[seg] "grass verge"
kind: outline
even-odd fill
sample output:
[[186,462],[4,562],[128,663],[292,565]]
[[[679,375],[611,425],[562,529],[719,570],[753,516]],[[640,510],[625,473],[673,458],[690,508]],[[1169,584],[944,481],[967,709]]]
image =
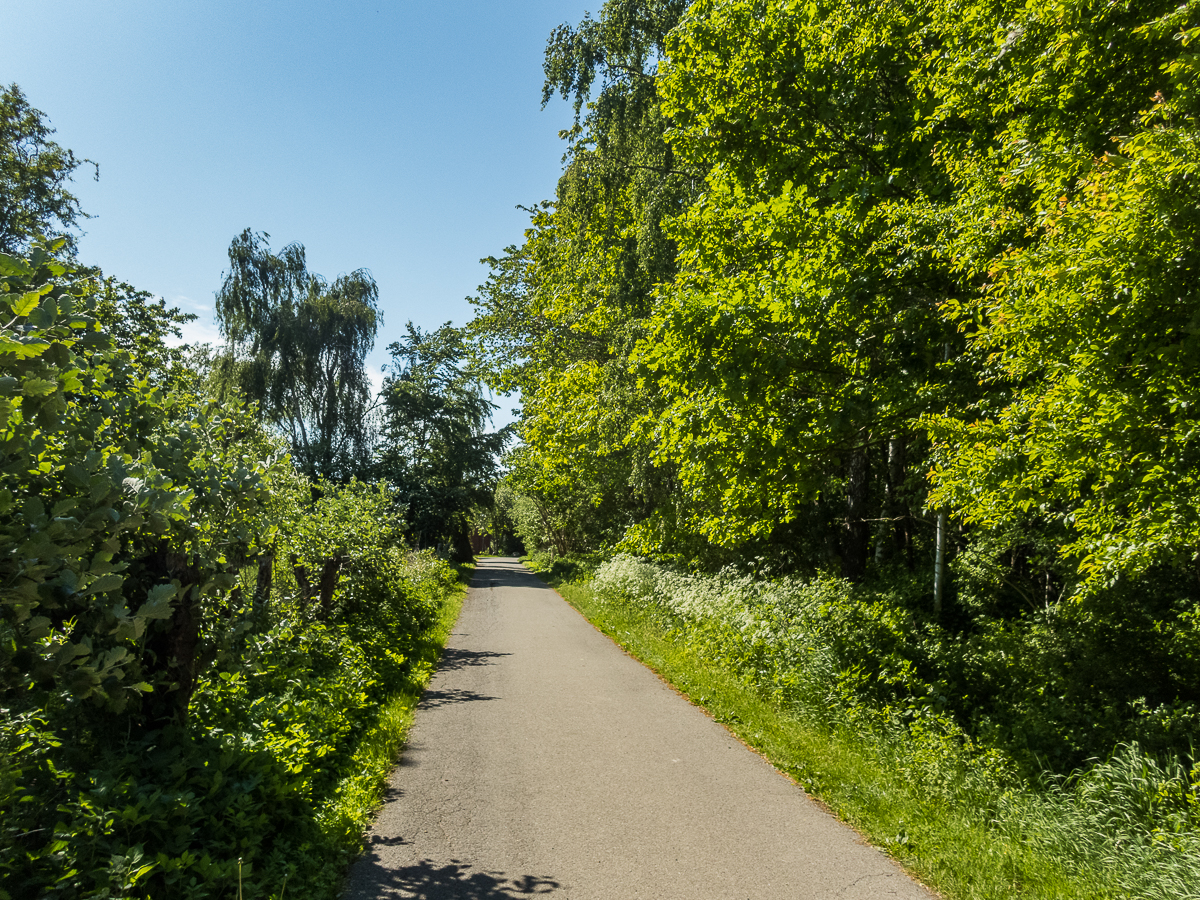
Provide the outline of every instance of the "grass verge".
[[652,615],[633,605],[606,602],[584,584],[556,584],[562,596],[596,626],[776,766],[927,885],[952,900],[1006,900],[1017,897],[1063,900],[1097,900],[1122,896],[1104,872],[1072,865],[1029,845],[1010,817],[998,828],[993,808],[931,801],[921,789],[888,762],[888,748],[877,745],[870,735],[845,726],[830,728],[807,719],[801,710],[780,707],[726,668],[713,662],[677,633],[668,634]]
[[364,831],[381,803],[389,775],[397,763],[414,719],[415,709],[430,678],[435,670],[446,641],[457,619],[466,596],[472,567],[461,567],[459,585],[445,597],[433,624],[415,640],[409,649],[410,671],[400,689],[382,705],[376,722],[359,743],[346,776],[318,814],[322,832],[330,836],[338,836],[348,852],[353,854],[361,850]]

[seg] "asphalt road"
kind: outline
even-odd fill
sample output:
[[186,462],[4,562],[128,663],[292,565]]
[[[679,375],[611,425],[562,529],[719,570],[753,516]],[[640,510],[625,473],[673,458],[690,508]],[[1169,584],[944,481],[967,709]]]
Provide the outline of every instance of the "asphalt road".
[[482,559],[463,611],[416,715],[414,727],[365,853],[351,869],[345,899],[392,898],[496,900],[546,895],[556,900],[792,900],[932,897],[888,859],[810,801],[803,791],[612,643],[515,559]]

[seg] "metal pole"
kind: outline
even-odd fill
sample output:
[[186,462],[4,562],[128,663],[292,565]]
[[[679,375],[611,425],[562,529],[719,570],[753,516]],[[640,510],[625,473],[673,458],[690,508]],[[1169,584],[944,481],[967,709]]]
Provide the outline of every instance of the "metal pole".
[[[935,546],[934,597],[934,617],[940,619],[942,610],[945,576],[945,553],[946,535],[948,524],[948,510],[944,507],[937,512]],[[943,364],[948,363],[950,358],[950,344],[947,340],[943,345]]]
[[934,579],[934,611],[935,617],[940,618],[942,606],[945,576],[945,548],[948,519],[947,512],[945,508],[938,511],[936,523],[936,536],[935,543],[936,549]]

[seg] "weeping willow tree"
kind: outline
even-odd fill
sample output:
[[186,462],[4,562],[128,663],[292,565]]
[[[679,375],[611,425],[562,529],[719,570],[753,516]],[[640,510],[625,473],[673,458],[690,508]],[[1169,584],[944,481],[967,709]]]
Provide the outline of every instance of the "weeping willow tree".
[[263,416],[289,439],[295,464],[310,477],[343,480],[363,472],[370,463],[373,397],[364,363],[382,319],[376,282],[365,268],[340,276],[331,283],[307,269],[303,244],[287,244],[278,254],[271,251],[267,234],[246,230],[232,241],[229,250],[230,267],[216,296],[216,315],[227,347],[214,368],[221,390],[235,389],[258,404]]

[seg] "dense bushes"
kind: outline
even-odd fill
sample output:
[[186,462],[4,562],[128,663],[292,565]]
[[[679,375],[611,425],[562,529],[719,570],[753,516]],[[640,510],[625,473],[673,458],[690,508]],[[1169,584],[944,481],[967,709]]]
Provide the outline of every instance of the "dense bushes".
[[[278,896],[287,877],[289,897],[330,897],[358,840],[362,809],[348,817],[339,807],[343,782],[362,778],[360,752],[390,699],[424,675],[408,658],[458,576],[445,562],[406,549],[393,490],[386,485],[311,483],[296,473],[281,442],[240,402],[207,400],[173,355],[134,357],[102,324],[121,310],[100,310],[103,281],[53,256],[50,247],[23,258],[0,255],[0,300],[6,323],[0,336],[0,859],[0,898],[64,898]],[[374,762],[378,779],[392,759],[385,754]]]
[[363,623],[320,623],[281,602],[238,642],[237,652],[199,678],[186,722],[145,731],[132,716],[108,720],[71,707],[7,712],[0,733],[7,761],[0,792],[4,829],[0,869],[8,895],[67,897],[218,897],[237,884],[239,858],[245,897],[275,896],[287,875],[289,896],[332,897],[349,854],[358,849],[359,830],[347,834],[335,808],[340,780],[355,773],[352,757],[385,700],[406,684],[405,649],[414,639],[413,620],[429,620],[429,608],[456,579],[452,569],[426,555],[391,558],[399,581],[388,596],[376,598],[391,611],[391,625],[379,616],[368,643],[355,640]]
[[1200,634],[1196,619],[1187,603],[1174,616],[1159,607],[1139,609],[1138,598],[1118,591],[1098,610],[1082,607],[1043,609],[1016,620],[978,616],[968,629],[939,623],[926,611],[922,586],[891,579],[861,586],[833,576],[768,580],[731,573],[688,575],[627,556],[618,556],[598,568],[594,586],[600,593],[637,600],[674,617],[665,623],[712,645],[712,652],[786,702],[800,702],[816,708],[858,706],[944,715],[973,740],[1001,750],[1027,778],[1071,771],[1093,758],[1106,758],[1118,743],[1136,743],[1153,754],[1190,763],[1200,712],[1188,693],[1196,683],[1200,661],[1194,649]]

